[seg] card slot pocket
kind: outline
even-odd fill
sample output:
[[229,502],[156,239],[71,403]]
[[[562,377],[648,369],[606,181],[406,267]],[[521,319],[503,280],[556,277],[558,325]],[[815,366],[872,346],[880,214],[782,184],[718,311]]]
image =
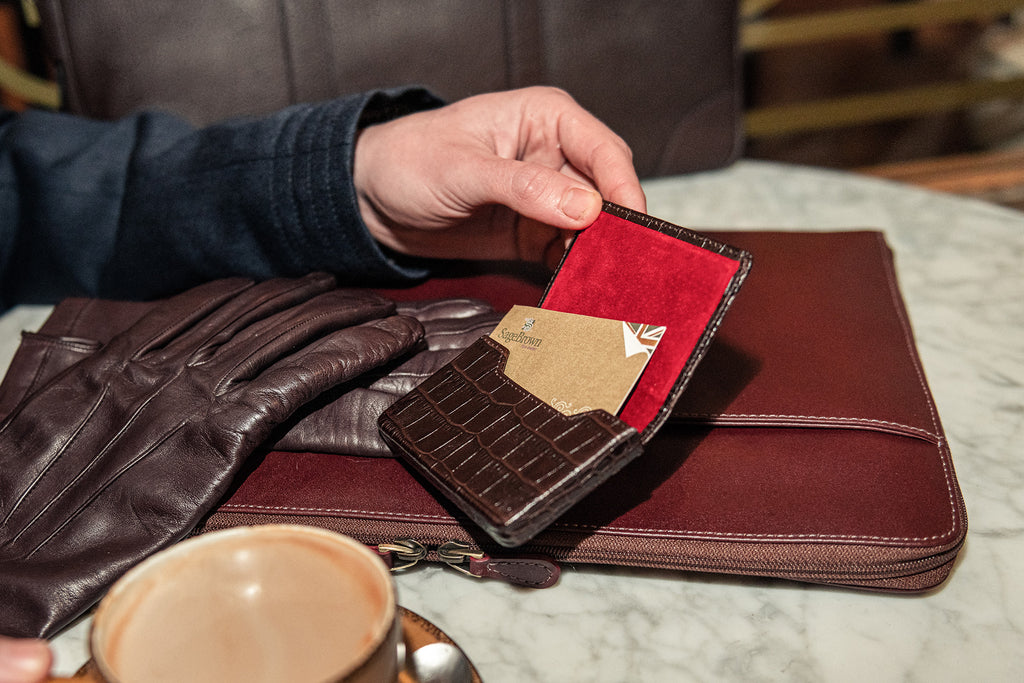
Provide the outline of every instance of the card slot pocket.
[[582,493],[594,488],[642,452],[638,431],[602,409],[567,416],[508,379],[503,371],[508,349],[486,335],[386,411],[379,422],[384,440],[501,544],[510,547],[523,544],[568,509]]

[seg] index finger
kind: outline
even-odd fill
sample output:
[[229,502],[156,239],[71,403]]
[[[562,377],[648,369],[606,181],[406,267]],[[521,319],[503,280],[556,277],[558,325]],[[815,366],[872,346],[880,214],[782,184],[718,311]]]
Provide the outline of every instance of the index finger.
[[646,199],[633,164],[632,153],[626,142],[598,119],[574,102],[572,108],[559,118],[558,133],[563,155],[575,167],[590,179],[605,199],[634,210],[646,213]]

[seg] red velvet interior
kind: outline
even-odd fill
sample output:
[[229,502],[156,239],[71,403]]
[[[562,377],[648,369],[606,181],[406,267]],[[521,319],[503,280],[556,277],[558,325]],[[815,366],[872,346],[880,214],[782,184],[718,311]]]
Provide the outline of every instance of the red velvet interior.
[[603,212],[596,222],[578,236],[542,304],[542,308],[638,323],[666,325],[666,331],[631,397],[620,413],[620,418],[640,432],[654,419],[681,373],[739,266],[738,261]]

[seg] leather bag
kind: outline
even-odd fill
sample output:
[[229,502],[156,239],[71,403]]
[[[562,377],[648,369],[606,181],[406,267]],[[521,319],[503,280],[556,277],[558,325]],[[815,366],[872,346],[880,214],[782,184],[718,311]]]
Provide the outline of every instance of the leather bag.
[[[889,592],[920,592],[939,586],[950,574],[967,535],[967,514],[947,442],[914,342],[912,329],[899,290],[892,254],[881,233],[867,230],[844,232],[723,232],[708,235],[749,251],[757,261],[707,353],[665,424],[644,447],[644,453],[524,545],[512,550],[501,547],[401,462],[389,459],[339,458],[315,454],[271,453],[204,523],[203,529],[286,520],[326,526],[361,538],[400,565],[423,559],[445,562],[463,571],[541,587],[556,583],[558,562],[612,565],[760,576]],[[507,301],[507,279],[431,284],[431,294],[472,290],[476,296]],[[518,289],[519,303],[537,304],[544,289]]]

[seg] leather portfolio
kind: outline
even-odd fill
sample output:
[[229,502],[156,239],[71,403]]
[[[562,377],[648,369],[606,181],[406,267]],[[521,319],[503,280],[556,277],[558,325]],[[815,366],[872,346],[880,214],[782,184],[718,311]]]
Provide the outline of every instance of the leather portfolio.
[[[374,546],[397,568],[420,560],[443,561],[465,572],[541,588],[556,583],[559,563],[599,564],[762,576],[887,591],[923,591],[940,584],[949,575],[966,535],[967,517],[948,446],[917,350],[896,277],[893,257],[880,232],[726,232],[707,235],[751,253],[756,262],[688,386],[640,455],[519,548],[504,549],[398,458],[273,449],[250,461],[232,491],[197,531],[268,522],[298,522],[336,529]],[[465,295],[488,299],[500,310],[513,303],[538,304],[545,284],[501,273],[428,281],[418,288],[386,292],[396,300]],[[63,308],[62,303],[41,331],[68,337],[67,345],[50,346],[47,353],[81,353],[82,338],[108,339],[113,318]],[[18,386],[8,375],[4,399],[17,394]]]
[[[542,561],[605,564],[756,575],[891,591],[920,591],[936,586],[948,576],[966,536],[966,512],[948,447],[916,348],[910,323],[899,292],[892,255],[880,232],[857,231],[828,233],[733,232],[712,236],[753,253],[756,263],[686,391],[644,453],[524,545],[510,551],[502,548],[398,460],[305,453],[270,452],[204,526],[209,529],[236,524],[289,520],[328,526],[359,537],[401,561],[421,556],[530,585],[550,584],[555,571]],[[477,296],[508,296],[508,282],[477,278],[448,286],[471,286]]]

